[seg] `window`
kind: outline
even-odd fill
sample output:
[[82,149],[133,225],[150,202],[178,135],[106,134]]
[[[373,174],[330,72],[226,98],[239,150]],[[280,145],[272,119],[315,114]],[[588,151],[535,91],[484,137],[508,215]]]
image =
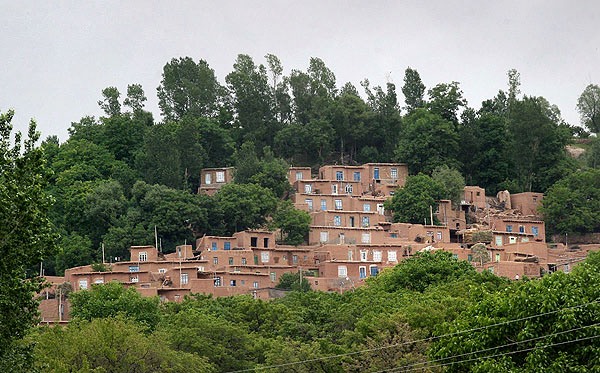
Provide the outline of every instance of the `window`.
[[312,193],[312,184],[305,184],[304,188],[304,192],[308,194]]
[[366,212],[370,212],[371,210],[371,205],[368,203],[364,203],[363,206],[363,211]]
[[256,247],[258,246],[257,241],[258,243],[258,237],[251,237],[251,244],[250,242],[251,247]]
[[506,232],[512,232],[513,230],[513,229],[512,225],[506,225]]
[[334,221],[333,219],[334,225],[335,226],[340,226],[341,224],[341,217],[339,215],[335,215],[337,216],[334,216]]
[[266,251],[262,251],[264,252],[261,252],[261,262],[264,263],[268,263],[269,261],[269,255],[270,253]]
[[206,173],[205,176],[205,184],[209,185],[210,183],[211,185],[211,175],[210,173]]
[[381,262],[382,260],[382,251],[376,250],[374,251],[373,252],[373,261],[377,262]]
[[166,269],[164,268],[159,268],[158,271],[159,272],[157,273],[164,274],[166,273]]
[[398,172],[397,168],[391,168],[390,172],[391,178],[396,179],[398,176]]
[[509,243],[512,244],[516,243],[517,242],[517,238],[514,236],[509,236]]
[[263,239],[263,246],[264,248],[268,248],[269,246],[269,238],[267,237]]
[[338,265],[338,277],[347,277],[347,267],[345,266],[340,265],[339,267]]
[[236,285],[236,280],[230,280],[230,285],[231,287],[235,287]]
[[338,194],[338,186],[337,184],[333,184],[332,187],[332,194]]
[[312,211],[313,209],[313,203],[312,199],[306,199],[305,202],[308,206],[309,211]]
[[362,279],[366,278],[367,277],[366,272],[366,267],[364,266],[360,266],[359,269],[359,278]]
[[531,229],[532,234],[536,237],[538,237],[539,233],[539,228],[536,226],[532,226]]
[[377,210],[378,214],[383,215],[384,215],[384,204],[377,204]]
[[347,259],[350,261],[354,260],[353,259],[353,250],[348,250],[347,255]]
[[373,276],[377,276],[379,272],[379,270],[377,266],[376,265],[372,265],[371,267],[370,265],[370,275]]
[[217,183],[221,183],[225,182],[225,175],[224,171],[217,171],[216,174],[216,181]]
[[363,216],[361,221],[362,227],[368,227],[370,224],[370,220],[368,216]]
[[320,203],[321,207],[322,212],[327,210],[327,204],[325,199],[322,199]]
[[501,257],[500,253],[496,253],[495,256],[495,260],[496,262],[500,262],[500,257]]
[[397,262],[397,252],[395,251],[388,251],[388,261],[391,262]]
[[298,262],[298,257],[297,255],[293,255],[292,258],[292,262],[293,264],[297,264]]
[[129,282],[134,283],[138,283],[139,281],[139,279],[137,275],[132,275],[131,277],[130,275]]
[[360,260],[363,261],[367,261],[367,251],[365,250],[361,250],[360,253]]
[[94,284],[102,284],[104,283],[104,279],[102,278],[98,278],[94,280]]
[[229,257],[228,259],[228,263],[229,265],[233,265],[234,263],[234,259],[233,257]]
[[258,281],[254,281],[253,284],[253,288],[257,288],[259,287],[259,283]]
[[439,232],[436,232],[436,239],[439,241],[441,241],[443,237],[443,235],[441,231],[437,231]]
[[375,180],[379,180],[380,177],[379,168],[375,167],[377,168],[374,168],[374,178]]
[[501,247],[503,245],[503,241],[502,236],[498,235],[496,236],[495,237],[495,245],[499,247]]
[[345,234],[343,233],[339,233],[339,244],[344,244],[345,242]]
[[217,243],[218,242],[212,242],[211,245],[211,250],[214,251],[218,250]]
[[247,265],[247,260],[244,256],[242,259],[241,257],[241,264],[243,265]]
[[398,238],[398,234],[396,233],[391,233],[390,236],[392,238]]
[[229,241],[225,241],[227,242],[224,242],[224,250],[231,250],[231,243]]
[[216,287],[217,287],[221,286],[221,277],[216,276],[216,277],[213,278],[215,288]]
[[458,260],[458,254],[452,254],[452,258],[456,260]]
[[302,173],[301,171],[297,171],[295,174],[295,179],[298,180],[302,180]]
[[139,258],[137,259],[141,262],[146,262],[148,258],[147,252],[143,251],[145,252],[140,252],[138,256]]
[[521,240],[521,242],[529,242],[529,238],[527,237],[522,237]]
[[525,233],[525,227],[523,225],[519,225],[519,233]]
[[336,199],[335,202],[335,210],[342,210],[342,200],[340,199]]
[[344,176],[342,171],[336,171],[336,180],[344,180]]
[[361,173],[359,172],[354,172],[353,175],[353,180],[356,181],[360,181],[361,179]]
[[270,280],[273,282],[277,281],[276,280],[276,273],[274,272],[270,272]]
[[328,232],[324,231],[325,232],[320,232],[320,242],[323,243],[327,243],[328,241]]
[[346,194],[352,194],[353,192],[353,188],[352,184],[346,184],[345,189]]
[[361,242],[364,243],[370,243],[371,239],[371,237],[370,233],[362,233],[361,238]]
[[188,274],[186,273],[181,273],[180,278],[181,285],[183,285],[188,284],[189,280]]
[[218,257],[213,257],[213,264],[216,265],[218,264]]
[[349,223],[350,227],[354,227],[355,225],[355,218],[354,216],[350,216],[349,219]]
[[138,265],[131,265],[133,266],[129,266],[129,272],[139,272],[140,268]]
[[79,280],[79,288],[80,290],[84,290],[88,289],[88,281],[86,280]]
[[468,260],[470,263],[473,259],[472,254],[468,254]]

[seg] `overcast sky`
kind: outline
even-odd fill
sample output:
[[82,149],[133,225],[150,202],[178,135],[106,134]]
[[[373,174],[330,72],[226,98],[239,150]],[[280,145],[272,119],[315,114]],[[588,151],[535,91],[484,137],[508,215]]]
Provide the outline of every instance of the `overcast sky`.
[[506,71],[515,67],[521,74],[521,92],[528,95],[542,96],[559,107],[567,123],[580,124],[575,101],[589,83],[600,84],[600,1],[478,1],[306,1],[29,1],[0,0],[0,42],[1,58],[0,81],[0,112],[12,107],[17,113],[13,123],[19,129],[25,129],[30,118],[35,118],[44,137],[55,134],[65,141],[70,124],[84,116],[102,114],[97,104],[103,88],[115,85],[123,94],[128,84],[141,83],[148,97],[147,108],[160,120],[156,95],[163,67],[171,58],[186,56],[207,61],[223,83],[239,53],[249,54],[257,63],[264,63],[263,55],[271,52],[280,58],[287,74],[292,69],[307,69],[309,57],[320,57],[336,75],[338,87],[349,81],[358,87],[361,79],[368,78],[373,85],[384,85],[388,79],[396,84],[400,99],[404,70],[409,66],[417,70],[428,89],[441,82],[459,81],[471,108],[479,108],[482,100],[490,98],[507,85]]

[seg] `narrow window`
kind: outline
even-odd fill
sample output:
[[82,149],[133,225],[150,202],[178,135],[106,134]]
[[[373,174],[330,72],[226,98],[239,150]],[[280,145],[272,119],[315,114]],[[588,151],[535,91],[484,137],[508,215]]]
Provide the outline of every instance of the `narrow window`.
[[258,245],[257,246],[258,238],[256,237],[251,237],[251,247],[257,247]]
[[391,168],[390,172],[391,176],[392,179],[396,179],[398,176],[398,172],[397,168]]
[[338,210],[342,210],[342,200],[340,199],[336,199],[335,202],[335,209]]
[[263,263],[267,263],[269,262],[269,258],[270,256],[268,251],[264,251],[262,252],[261,253],[261,262]]
[[302,173],[303,172],[297,171],[295,175],[296,180],[302,180]]
[[269,246],[269,238],[264,238],[263,241],[263,246],[264,248],[268,248]]
[[306,199],[305,202],[308,206],[309,211],[312,211],[313,209],[313,203],[312,199]]
[[309,194],[312,193],[312,184],[305,184],[304,189],[305,193]]
[[244,256],[242,259],[241,257],[241,264],[243,265],[247,265],[247,260]]
[[506,225],[506,232],[512,232],[513,230],[513,229],[512,225]]
[[339,215],[335,215],[337,216],[334,216],[334,226],[341,226],[341,217]]
[[321,202],[321,209],[322,211],[326,211],[327,209],[327,204],[325,199],[322,199]]
[[328,232],[324,231],[325,232],[320,232],[320,242],[323,243],[327,243],[328,241]]
[[221,183],[225,182],[225,175],[224,171],[217,171],[216,174],[216,181],[217,183]]
[[142,262],[146,262],[148,258],[147,252],[140,252],[139,255],[139,261]]
[[206,173],[205,176],[205,184],[210,185],[211,183],[211,175],[210,173]]
[[216,251],[218,249],[217,246],[217,242],[212,242],[211,245],[211,249],[212,251]]
[[380,177],[379,168],[375,167],[377,168],[374,168],[374,178],[375,180],[379,180]]
[[233,265],[234,263],[234,259],[233,257],[229,257],[228,259],[228,263],[229,265]]
[[181,273],[180,280],[182,285],[188,284],[189,280],[188,274],[186,273]]
[[218,264],[218,257],[213,257],[213,264],[216,265]]
[[276,280],[276,273],[274,272],[270,272],[270,280],[273,282],[277,281]]
[[367,277],[367,273],[366,268],[365,266],[360,266],[359,269],[359,278],[362,279],[363,279]]
[[370,223],[370,220],[368,216],[363,216],[362,219],[362,227],[369,227]]

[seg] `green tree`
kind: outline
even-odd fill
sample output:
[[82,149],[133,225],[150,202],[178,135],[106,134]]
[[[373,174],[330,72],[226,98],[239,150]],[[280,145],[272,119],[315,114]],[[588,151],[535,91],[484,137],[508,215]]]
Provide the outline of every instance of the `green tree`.
[[310,284],[306,278],[301,276],[301,272],[290,272],[288,273],[284,273],[280,276],[278,284],[275,287],[279,289],[283,289],[288,290],[305,292],[309,291],[311,288]]
[[558,371],[585,372],[597,371],[600,367],[597,320],[600,307],[597,301],[600,295],[600,255],[591,252],[586,262],[576,267],[571,273],[557,272],[537,280],[515,282],[505,290],[485,294],[480,301],[472,303],[455,321],[446,324],[437,331],[441,336],[431,349],[431,357],[445,364],[447,372],[519,372]]
[[143,111],[144,106],[144,102],[147,101],[147,98],[141,85],[142,84],[130,84],[127,88],[127,97],[124,99],[123,104],[131,109],[134,114],[138,113]]
[[190,57],[174,58],[164,66],[160,85],[157,89],[160,109],[165,121],[176,121],[187,115],[194,117],[215,117],[218,112],[218,101],[222,89],[218,82],[214,71],[205,60],[200,60],[197,64]]
[[454,205],[454,206],[459,207],[463,192],[464,192],[465,182],[464,178],[458,170],[452,169],[445,165],[434,168],[432,175],[433,180],[437,181],[444,188],[442,195],[444,199],[450,199]]
[[447,84],[443,83],[437,85],[428,91],[430,99],[427,105],[430,111],[455,124],[458,124],[458,113],[461,107],[465,107],[467,103],[466,99],[464,99],[462,90],[460,89],[458,81]]
[[394,222],[402,222],[420,224],[429,219],[430,215],[430,208],[435,209],[436,201],[443,197],[444,190],[444,186],[434,179],[429,176],[422,174],[408,177],[405,186],[397,190],[393,197],[385,202],[386,209],[393,211],[393,218]]
[[445,164],[451,167],[457,168],[457,157],[459,149],[459,138],[454,124],[438,115],[430,112],[424,109],[417,109],[404,118],[403,129],[395,151],[395,157],[398,161],[407,163],[410,171],[415,174],[420,172],[431,173],[435,167]]
[[230,234],[250,228],[258,228],[264,225],[267,217],[274,213],[277,205],[277,199],[270,190],[255,184],[243,184],[231,183],[223,186],[215,196],[223,213],[225,229]]
[[523,100],[515,102],[511,106],[509,127],[511,160],[514,167],[514,179],[520,191],[544,191],[567,172],[570,167],[564,167],[566,161],[566,155],[564,148],[570,136],[568,127],[562,124],[556,109],[551,107],[544,98],[524,97]]
[[160,314],[159,301],[158,297],[144,297],[132,287],[126,289],[122,284],[115,282],[108,282],[110,283],[94,285],[90,290],[82,290],[70,294],[71,310],[71,315],[74,320],[85,320],[89,321],[100,318],[108,318],[120,316],[133,320],[150,329],[154,329],[160,320]]
[[99,101],[98,100],[98,104],[108,117],[117,116],[121,114],[121,105],[119,101],[120,93],[116,87],[108,87],[102,90],[103,99]]
[[600,132],[600,86],[593,84],[589,84],[584,90],[578,99],[577,105],[577,109],[581,117],[581,123],[585,125],[590,131],[596,133]]
[[588,170],[574,173],[565,177],[550,187],[542,202],[541,212],[543,215],[549,232],[561,234],[568,233],[582,233],[597,232],[600,228],[600,170]]
[[454,281],[466,277],[475,275],[476,271],[472,265],[465,261],[460,261],[454,258],[450,252],[439,250],[438,251],[417,253],[415,256],[405,260],[397,266],[392,269],[384,271],[377,277],[376,282],[388,292],[394,292],[400,289],[406,289],[419,292],[425,291],[428,287]]
[[30,338],[36,342],[35,348],[36,366],[40,371],[65,372],[135,372],[142,373],[159,372],[178,373],[189,372],[208,373],[217,371],[206,359],[193,354],[175,350],[165,342],[166,336],[156,333],[147,335],[140,325],[123,318],[103,318],[85,322],[70,323],[68,327],[43,328],[34,333]]
[[12,138],[12,120],[15,112],[11,110],[0,114],[0,222],[0,252],[2,259],[0,266],[0,363],[7,370],[9,365],[26,364],[29,350],[25,347],[19,347],[18,342],[36,322],[38,302],[34,298],[35,293],[43,289],[43,280],[27,273],[27,268],[39,268],[39,264],[51,254],[54,248],[54,236],[50,220],[47,215],[51,201],[45,190],[46,181],[42,150],[35,145],[39,138],[35,122],[31,120],[26,140],[22,140],[20,132]]
[[304,211],[296,209],[290,201],[281,201],[273,217],[273,225],[281,230],[284,243],[292,245],[299,245],[303,243],[309,232],[312,219],[308,213]]
[[402,91],[405,97],[406,110],[410,113],[417,109],[425,106],[424,94],[425,92],[425,85],[423,84],[419,74],[417,70],[416,70],[409,67],[405,70],[404,83]]

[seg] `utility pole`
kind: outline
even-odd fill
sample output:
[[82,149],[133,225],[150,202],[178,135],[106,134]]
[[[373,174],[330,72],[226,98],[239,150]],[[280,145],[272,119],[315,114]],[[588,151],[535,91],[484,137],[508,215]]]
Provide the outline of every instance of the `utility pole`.
[[102,252],[102,262],[104,265],[105,261],[105,250],[104,243],[101,244]]

